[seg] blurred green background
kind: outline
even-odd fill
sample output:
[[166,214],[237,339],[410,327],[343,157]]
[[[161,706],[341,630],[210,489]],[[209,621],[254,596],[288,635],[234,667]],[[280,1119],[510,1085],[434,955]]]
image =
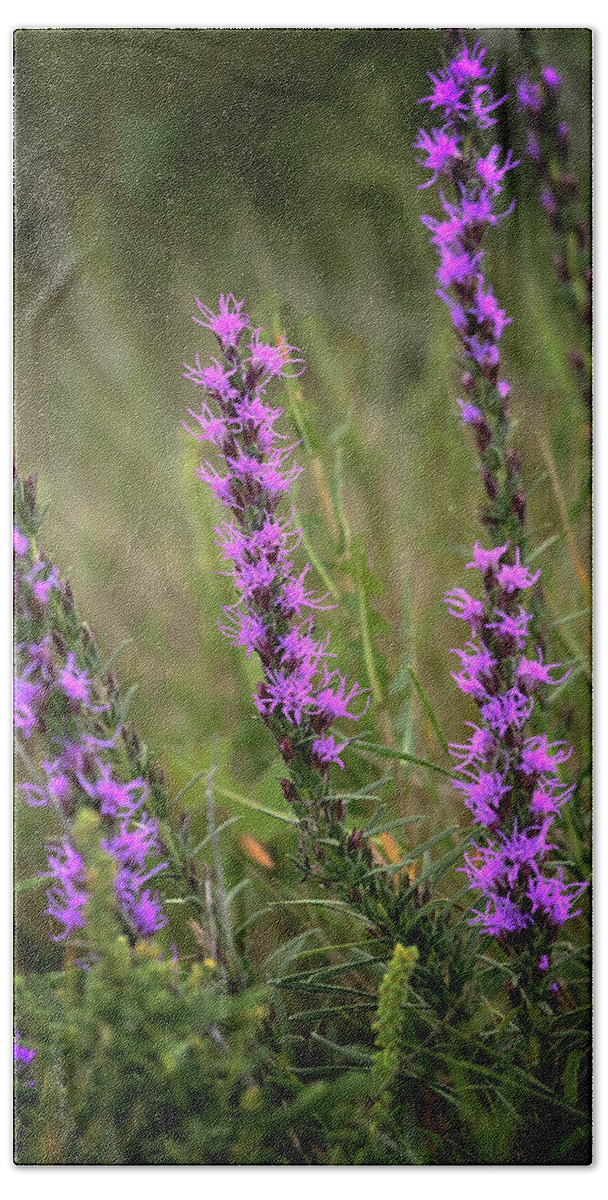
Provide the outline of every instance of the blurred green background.
[[[296,390],[275,392],[307,435],[297,455],[307,468],[298,488],[298,506],[310,544],[339,602],[330,620],[341,664],[373,691],[374,705],[365,728],[387,743],[424,756],[443,754],[407,667],[412,666],[447,737],[461,741],[462,723],[473,711],[451,681],[449,648],[463,640],[441,601],[447,587],[466,584],[464,565],[480,528],[476,514],[481,497],[474,449],[458,420],[459,369],[449,316],[434,294],[436,261],[419,214],[438,211],[435,191],[417,191],[426,174],[414,163],[413,139],[429,112],[416,104],[444,57],[438,30],[281,30],[31,29],[16,32],[16,239],[15,243],[16,461],[21,474],[36,470],[49,511],[43,538],[46,552],[70,579],[79,608],[108,654],[125,638],[132,639],[119,664],[120,677],[141,684],[132,715],[176,787],[204,762],[213,736],[222,738],[236,782],[278,807],[274,750],[249,701],[255,667],[218,632],[219,605],[232,600],[230,581],[220,577],[213,527],[220,513],[192,472],[201,455],[180,424],[196,395],[180,375],[181,362],[214,352],[210,336],[191,322],[195,294],[213,308],[220,290],[243,296],[254,323],[302,348],[308,367]],[[577,742],[575,770],[585,766],[589,739],[588,493],[589,435],[587,416],[565,358],[583,335],[552,272],[553,238],[538,207],[535,172],[525,162],[507,177],[517,210],[487,238],[486,269],[500,302],[514,318],[503,338],[504,367],[513,385],[516,438],[530,495],[529,533],[545,582],[551,658],[565,659],[576,669],[555,700],[556,724]],[[566,76],[561,105],[573,131],[573,157],[587,204],[590,192],[591,34],[583,29],[539,31],[538,53]],[[402,777],[399,807],[463,820],[459,799],[434,776],[410,770]],[[498,63],[494,86],[500,96],[524,69],[517,31],[492,29],[483,35]],[[522,155],[523,131],[513,102],[501,108],[495,139]],[[360,550],[379,584],[375,597],[356,585],[365,577]],[[268,769],[273,788],[259,790]]]

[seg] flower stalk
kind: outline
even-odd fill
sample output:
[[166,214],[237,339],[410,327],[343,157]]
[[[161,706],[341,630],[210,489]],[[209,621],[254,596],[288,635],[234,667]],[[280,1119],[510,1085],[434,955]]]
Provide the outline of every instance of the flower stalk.
[[260,660],[263,676],[253,696],[255,707],[277,743],[289,775],[281,784],[284,796],[300,818],[301,848],[306,866],[311,866],[307,845],[316,841],[316,859],[323,855],[317,840],[343,818],[342,802],[332,799],[329,783],[330,765],[343,766],[342,754],[348,742],[330,731],[337,719],[358,720],[362,713],[352,712],[351,704],[363,693],[356,683],[348,689],[345,677],[330,667],[329,635],[319,639],[313,627],[312,611],[330,607],[306,585],[309,564],[297,572],[291,557],[301,542],[303,532],[294,526],[294,512],[279,516],[279,504],[288,497],[302,469],[291,458],[294,449],[275,428],[283,410],[270,404],[266,394],[272,382],[303,371],[305,365],[293,346],[266,343],[243,311],[244,301],[221,295],[217,315],[197,300],[200,315],[192,319],[215,334],[221,357],[202,367],[198,354],[194,368],[185,364],[183,375],[204,393],[200,411],[188,410],[199,428],[184,427],[199,441],[214,445],[221,474],[214,464],[202,463],[196,472],[231,514],[217,529],[218,541],[238,593],[237,602],[225,608],[221,630],[250,657],[255,651]]
[[461,347],[464,370],[462,375],[461,424],[472,427],[487,501],[480,515],[495,546],[508,542],[514,548],[524,546],[525,498],[521,484],[519,458],[510,446],[509,382],[503,377],[499,345],[503,332],[512,320],[500,306],[483,272],[483,241],[488,230],[500,224],[513,210],[514,202],[498,210],[508,172],[518,165],[510,150],[503,156],[500,145],[491,143],[486,133],[498,122],[495,113],[508,97],[495,98],[489,83],[496,67],[483,64],[487,52],[478,41],[470,50],[463,38],[445,70],[429,74],[433,90],[419,102],[428,104],[438,123],[429,130],[421,128],[414,146],[422,153],[417,162],[432,173],[421,189],[440,183],[439,196],[443,217],[427,215],[420,218],[431,233],[431,241],[440,256],[437,294],[447,306]]

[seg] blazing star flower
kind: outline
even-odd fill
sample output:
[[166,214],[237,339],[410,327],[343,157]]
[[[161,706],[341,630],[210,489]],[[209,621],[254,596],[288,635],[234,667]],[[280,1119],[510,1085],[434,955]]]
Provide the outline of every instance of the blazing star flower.
[[122,909],[131,920],[140,936],[150,936],[164,927],[168,916],[163,912],[157,892],[153,894],[144,885],[156,874],[167,867],[168,862],[162,862],[145,871],[148,856],[158,856],[162,850],[157,822],[144,812],[135,827],[130,826],[128,820],[121,821],[118,830],[113,836],[102,843],[102,847],[117,860],[119,867],[115,882],[115,890]]
[[466,363],[462,382],[467,398],[459,401],[463,424],[471,426],[482,466],[482,481],[490,504],[483,514],[495,542],[520,541],[526,505],[512,463],[508,469],[501,447],[507,415],[508,382],[499,378],[501,360],[499,342],[511,319],[497,300],[483,273],[483,241],[486,230],[500,223],[513,211],[515,200],[497,210],[498,199],[504,192],[510,172],[519,165],[513,154],[496,143],[488,149],[486,131],[496,125],[495,111],[506,102],[507,95],[494,99],[490,81],[496,67],[485,63],[487,51],[478,40],[471,49],[463,39],[446,70],[431,77],[435,90],[423,100],[444,116],[439,128],[421,129],[413,146],[423,152],[417,162],[431,171],[431,177],[418,187],[429,188],[441,178],[440,204],[446,219],[425,215],[421,217],[439,254],[437,293],[447,306]]
[[495,70],[495,64],[490,68],[483,66],[483,60],[487,52],[486,48],[482,47],[480,38],[470,51],[463,38],[461,48],[450,64],[450,70],[453,77],[457,82],[467,83],[490,79]]
[[244,301],[236,302],[233,294],[223,295],[219,299],[219,313],[216,315],[196,298],[196,304],[205,319],[193,317],[194,322],[211,330],[218,340],[223,351],[235,350],[245,329],[249,328],[249,318],[246,314],[241,312]]
[[[494,101],[491,89],[486,85],[482,85],[475,88],[472,97],[472,109],[478,128],[482,129],[486,129],[497,123],[497,119],[488,115],[505,102],[507,96],[505,95],[498,100]],[[487,95],[489,102],[484,99]]]
[[105,706],[96,707],[91,704],[90,691],[93,682],[85,670],[80,670],[76,664],[76,657],[74,652],[69,652],[65,664],[58,678],[58,685],[69,700],[76,704],[82,704],[94,712],[103,711]]
[[[259,385],[262,379],[266,382],[273,378],[292,378],[301,375],[305,368],[304,360],[299,357],[297,348],[290,346],[282,339],[275,345],[264,343],[260,337],[262,330],[258,328],[253,334],[249,347],[251,354],[245,361],[249,374],[254,373]],[[286,369],[290,366],[295,366],[296,370],[292,373]]]
[[427,73],[433,85],[433,91],[427,96],[421,99],[420,103],[429,102],[431,110],[442,108],[446,116],[451,118],[466,113],[468,105],[462,100],[466,90],[459,84],[453,73],[448,70],[437,74]]
[[81,856],[65,841],[58,846],[49,848],[47,854],[49,869],[48,876],[54,879],[54,883],[47,891],[47,913],[64,927],[52,940],[63,940],[85,925],[84,910],[88,898],[85,881],[85,867]]
[[477,826],[486,831],[486,842],[476,842],[465,856],[464,870],[471,888],[480,892],[487,902],[484,909],[474,909],[471,922],[506,946],[516,945],[523,934],[548,936],[574,913],[573,905],[587,885],[583,882],[565,885],[560,866],[550,866],[551,874],[545,872],[555,845],[548,841],[548,831],[574,790],[559,781],[558,768],[570,757],[571,749],[562,742],[549,743],[546,734],[525,737],[525,728],[534,708],[537,688],[562,683],[570,672],[557,677],[561,663],[543,664],[539,651],[536,659],[526,654],[531,616],[523,607],[520,597],[537,580],[522,563],[519,548],[512,557],[508,543],[488,549],[476,542],[469,568],[477,571],[483,580],[484,601],[474,601],[458,588],[445,596],[451,615],[468,620],[474,640],[457,652],[463,671],[451,674],[462,691],[473,698],[479,709],[480,724],[468,722],[473,733],[467,742],[451,744],[450,751],[457,762],[452,787],[461,792]]
[[[150,791],[143,777],[123,779],[116,769],[116,750],[122,729],[119,723],[108,728],[111,705],[92,702],[100,682],[81,666],[82,643],[75,644],[56,623],[57,613],[47,600],[52,589],[59,591],[64,602],[72,597],[67,584],[63,584],[56,568],[39,556],[24,561],[27,549],[16,540],[17,555],[15,563],[17,620],[19,624],[14,719],[15,728],[28,738],[35,732],[46,738],[51,752],[41,762],[43,779],[18,784],[22,799],[31,807],[53,807],[68,835],[60,844],[48,848],[48,869],[42,877],[52,880],[47,893],[47,913],[59,927],[53,940],[64,940],[84,930],[86,906],[89,901],[85,862],[72,845],[69,831],[78,806],[89,805],[101,815],[106,842],[101,846],[117,860],[121,885],[115,888],[118,905],[130,928],[144,937],[162,927],[166,919],[157,896],[144,887],[147,881],[168,864],[149,865],[162,854],[157,824],[141,811]],[[222,387],[216,373],[212,381],[215,390]],[[32,518],[36,518],[35,501],[30,506]],[[104,713],[104,728],[100,728],[99,714]],[[64,704],[54,702],[62,695]]]
[[416,160],[420,165],[432,171],[432,177],[425,183],[419,186],[420,190],[433,185],[441,173],[450,174],[456,161],[461,157],[458,146],[462,139],[446,131],[447,127],[442,129],[433,129],[430,135],[422,129],[419,131],[418,140],[414,143],[414,147],[419,149],[425,154],[427,158]]
[[[320,794],[327,788],[327,770],[331,763],[343,767],[341,755],[348,742],[338,742],[328,729],[336,719],[359,719],[349,706],[362,692],[356,683],[349,690],[342,674],[327,669],[328,639],[315,638],[310,613],[330,606],[306,584],[310,566],[297,570],[291,557],[301,542],[303,532],[294,526],[294,514],[282,519],[276,513],[282,498],[288,496],[302,469],[292,461],[293,447],[275,428],[283,410],[268,403],[265,394],[273,380],[301,374],[305,365],[297,349],[282,340],[274,344],[265,341],[260,328],[252,331],[242,311],[245,302],[220,301],[220,315],[231,316],[230,330],[198,302],[207,319],[202,322],[218,336],[226,362],[214,363],[212,375],[196,360],[196,369],[187,368],[185,375],[206,391],[200,414],[190,411],[202,432],[188,430],[199,440],[211,441],[218,450],[218,466],[206,462],[196,472],[232,514],[217,530],[217,540],[236,587],[238,602],[225,608],[221,629],[236,645],[245,647],[248,658],[254,651],[261,658],[263,677],[253,696],[255,707],[275,738],[288,766],[297,759],[318,775]],[[435,166],[441,162],[441,133],[423,144]]]
[[501,194],[504,176],[508,171],[519,165],[519,160],[513,160],[511,150],[507,154],[503,166],[499,168],[498,159],[502,148],[498,145],[494,145],[486,157],[481,157],[477,160],[476,167],[477,173],[482,181],[483,185],[495,195]]
[[322,767],[326,766],[333,762],[342,768],[344,764],[340,756],[347,743],[338,744],[332,734],[326,734],[321,737],[314,740],[311,748],[313,760],[317,766]]
[[110,816],[119,819],[125,815],[132,816],[145,801],[148,795],[149,789],[145,781],[141,778],[137,778],[126,783],[118,782],[112,775],[112,766],[108,763],[98,764],[99,774],[94,783],[90,783],[83,774],[78,773],[78,780],[82,788],[91,798],[99,803],[99,810],[102,816]]

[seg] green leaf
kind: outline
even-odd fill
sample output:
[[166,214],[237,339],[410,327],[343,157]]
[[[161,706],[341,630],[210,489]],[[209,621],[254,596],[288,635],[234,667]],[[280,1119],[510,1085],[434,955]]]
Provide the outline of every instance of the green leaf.
[[576,1105],[578,1098],[578,1073],[583,1052],[579,1051],[572,1051],[569,1055],[566,1062],[563,1079],[564,1085],[564,1098],[569,1104]]
[[563,539],[563,533],[558,534],[554,534],[549,537],[539,546],[528,554],[527,559],[528,564],[531,565],[551,546]]
[[313,1031],[311,1034],[311,1038],[332,1049],[341,1055],[349,1059],[371,1065],[374,1059],[374,1054],[359,1047],[341,1045]]
[[278,908],[297,906],[306,906],[331,908],[362,921],[367,925],[371,924],[369,918],[343,901],[327,899],[280,900],[272,903],[250,917],[235,932],[236,937],[268,913]]
[[355,738],[350,741],[349,745],[355,749],[360,749],[369,751],[382,757],[388,757],[397,759],[403,761],[409,761],[439,773],[450,778],[450,772],[443,768],[426,760],[423,760],[405,752],[391,749],[378,744],[361,739]]
[[194,784],[195,784],[202,778],[207,776],[208,772],[207,768],[206,768],[196,773],[176,794],[172,801],[177,804]]
[[119,657],[127,647],[134,642],[134,637],[127,637],[122,641],[114,652],[110,656],[100,670],[101,677],[105,677]]
[[236,802],[254,811],[262,813],[275,819],[291,825],[297,825],[298,821],[296,817],[287,813],[281,813],[261,805],[255,801],[248,797],[243,796],[229,789],[216,785],[215,792],[217,796]]
[[407,826],[411,824],[418,823],[426,819],[424,816],[415,816],[396,819],[388,822],[384,820],[384,813],[379,811],[364,830],[364,836],[372,836],[378,833],[387,832]]
[[446,754],[449,754],[449,749],[447,741],[440,727],[438,720],[430,703],[412,667],[408,665],[407,669],[414,685],[437,738]]

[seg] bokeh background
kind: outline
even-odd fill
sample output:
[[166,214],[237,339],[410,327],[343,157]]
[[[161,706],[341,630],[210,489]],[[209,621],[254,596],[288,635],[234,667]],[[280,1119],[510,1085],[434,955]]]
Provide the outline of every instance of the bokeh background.
[[[462,640],[441,599],[446,588],[463,584],[481,497],[474,448],[459,424],[457,348],[445,309],[434,294],[436,261],[419,214],[436,210],[436,195],[416,189],[426,176],[415,163],[412,142],[427,111],[416,105],[444,54],[440,30],[276,30],[36,29],[15,34],[16,235],[15,260],[16,461],[21,474],[36,471],[48,511],[42,543],[71,582],[79,608],[108,655],[126,638],[118,674],[140,685],[132,715],[175,788],[206,763],[215,738],[236,793],[279,808],[276,754],[249,701],[257,668],[217,632],[219,607],[232,599],[230,582],[222,577],[213,528],[220,513],[193,474],[200,450],[180,426],[195,393],[180,376],[181,362],[213,353],[210,335],[191,322],[195,294],[213,308],[220,290],[243,296],[256,324],[302,348],[308,367],[298,386],[284,389],[285,421],[303,440],[298,453],[306,469],[296,497],[309,548],[338,606],[329,617],[342,666],[372,690],[374,703],[364,729],[390,746],[447,763],[428,708],[448,739],[461,740],[462,722],[473,713],[450,679],[450,647]],[[514,318],[502,340],[529,500],[529,536],[544,577],[551,654],[574,668],[549,717],[576,742],[574,773],[587,762],[589,733],[589,426],[566,354],[584,336],[552,269],[553,239],[538,205],[538,181],[526,160],[509,177],[505,205],[516,195],[516,212],[487,238],[486,267],[500,302]],[[538,54],[564,74],[563,112],[572,130],[573,162],[590,203],[591,34],[584,30],[549,30],[536,33]],[[393,803],[403,812],[427,810],[434,821],[464,820],[462,807],[441,776],[413,768],[399,777]],[[510,90],[525,67],[518,31],[483,32],[496,62],[495,94]],[[522,157],[524,133],[514,104],[502,106],[495,137]],[[255,831],[271,842],[278,826],[270,819]]]

